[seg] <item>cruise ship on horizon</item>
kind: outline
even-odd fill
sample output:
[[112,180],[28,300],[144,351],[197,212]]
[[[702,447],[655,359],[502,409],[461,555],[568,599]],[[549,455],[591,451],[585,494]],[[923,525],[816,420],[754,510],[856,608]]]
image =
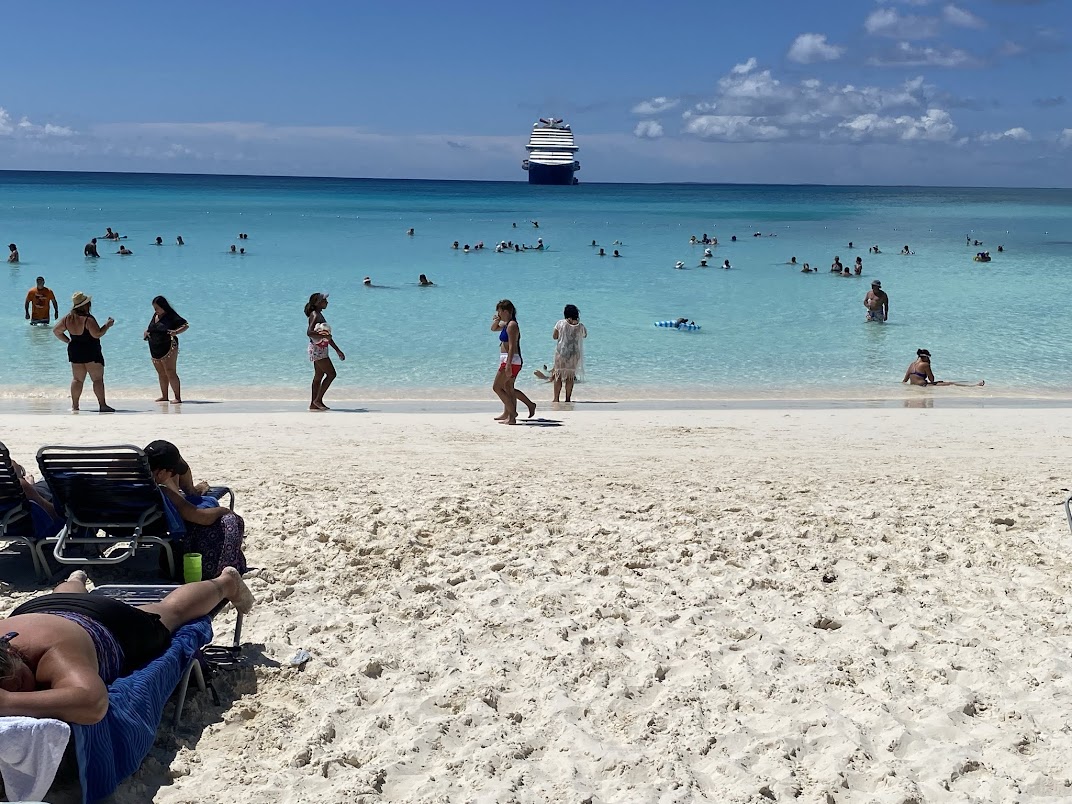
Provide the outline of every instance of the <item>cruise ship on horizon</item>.
[[535,123],[527,146],[528,156],[522,163],[522,168],[528,172],[528,180],[530,184],[570,185],[579,183],[573,174],[580,169],[580,163],[574,158],[578,148],[575,144],[572,129],[561,120],[552,117],[541,119]]

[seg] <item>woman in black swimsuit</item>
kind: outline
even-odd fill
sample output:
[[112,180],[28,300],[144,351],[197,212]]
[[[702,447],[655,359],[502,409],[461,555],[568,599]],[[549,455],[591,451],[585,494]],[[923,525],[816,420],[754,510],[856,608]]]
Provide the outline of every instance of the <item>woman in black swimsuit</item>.
[[189,328],[188,322],[176,313],[164,296],[157,296],[152,301],[154,314],[143,334],[143,339],[147,341],[153,365],[157,372],[161,396],[154,401],[161,402],[168,402],[168,387],[172,389],[175,403],[182,403],[180,378],[177,374],[177,360],[179,352],[179,345],[177,337]]
[[68,357],[71,364],[73,377],[70,389],[73,411],[79,411],[79,401],[87,373],[91,379],[93,390],[99,404],[99,410],[103,413],[115,411],[106,402],[104,380],[104,360],[99,339],[115,324],[111,317],[100,327],[91,312],[91,297],[81,292],[72,295],[72,309],[52,330],[58,339],[68,344]]

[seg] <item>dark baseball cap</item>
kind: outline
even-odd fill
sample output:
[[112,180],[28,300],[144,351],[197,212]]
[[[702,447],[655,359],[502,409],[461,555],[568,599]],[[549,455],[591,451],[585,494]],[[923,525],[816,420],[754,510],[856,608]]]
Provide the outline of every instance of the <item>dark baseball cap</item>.
[[183,459],[177,447],[172,443],[165,440],[156,440],[147,445],[144,450],[152,471],[163,470],[171,471],[176,474],[184,474],[189,471],[189,466]]

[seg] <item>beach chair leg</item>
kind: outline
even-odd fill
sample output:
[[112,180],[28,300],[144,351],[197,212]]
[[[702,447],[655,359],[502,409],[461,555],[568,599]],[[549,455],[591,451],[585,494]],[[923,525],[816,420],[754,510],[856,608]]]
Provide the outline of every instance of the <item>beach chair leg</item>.
[[1071,531],[1072,529],[1072,494],[1066,500],[1064,505],[1067,519],[1069,525]]
[[239,612],[236,619],[234,634],[233,647],[236,649],[240,648],[241,635],[243,624],[243,614]]
[[200,667],[196,655],[186,667],[180,682],[177,693],[173,723],[173,727],[176,729],[181,721],[181,717],[186,697],[191,673],[197,668],[198,673],[200,676]]

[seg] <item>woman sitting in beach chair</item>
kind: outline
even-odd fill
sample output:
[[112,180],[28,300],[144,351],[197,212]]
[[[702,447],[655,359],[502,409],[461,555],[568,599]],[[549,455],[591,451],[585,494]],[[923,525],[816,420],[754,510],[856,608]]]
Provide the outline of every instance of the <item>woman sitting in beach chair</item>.
[[[202,571],[205,577],[213,577],[228,566],[234,567],[242,574],[248,569],[242,547],[244,536],[244,520],[229,508],[220,506],[218,498],[205,493],[213,490],[206,484],[194,484],[191,470],[174,443],[158,439],[146,446],[144,450],[154,477],[174,513],[182,520],[185,535],[177,541],[180,552],[201,554],[202,558]],[[176,566],[182,566],[182,561],[176,561]]]

